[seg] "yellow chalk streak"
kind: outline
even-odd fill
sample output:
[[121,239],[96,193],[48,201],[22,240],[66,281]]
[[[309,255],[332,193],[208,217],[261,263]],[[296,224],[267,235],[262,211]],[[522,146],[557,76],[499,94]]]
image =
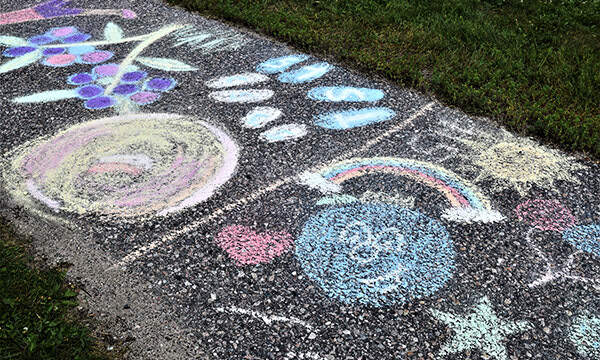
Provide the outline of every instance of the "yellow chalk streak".
[[555,190],[554,180],[562,180],[576,183],[580,181],[569,172],[586,167],[576,163],[574,159],[555,150],[541,146],[529,139],[516,137],[502,130],[499,140],[491,135],[484,135],[481,141],[462,140],[475,152],[464,156],[483,169],[476,182],[486,178],[495,178],[505,183],[501,189],[513,187],[521,196],[525,196],[533,184]]

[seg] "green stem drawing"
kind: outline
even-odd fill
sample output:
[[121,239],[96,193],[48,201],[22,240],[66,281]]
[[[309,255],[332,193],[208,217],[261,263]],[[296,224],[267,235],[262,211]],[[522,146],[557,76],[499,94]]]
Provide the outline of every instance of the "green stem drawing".
[[138,56],[150,45],[154,42],[167,35],[171,33],[184,27],[183,25],[172,25],[163,28],[157,31],[150,34],[131,51],[119,65],[119,69],[112,82],[109,86],[107,86],[104,92],[104,95],[110,95],[114,89],[119,83],[123,75],[127,70],[128,66],[131,65],[136,58]]
[[124,115],[128,114],[139,113],[139,107],[130,102],[119,99],[118,102],[117,106],[115,108],[119,115]]

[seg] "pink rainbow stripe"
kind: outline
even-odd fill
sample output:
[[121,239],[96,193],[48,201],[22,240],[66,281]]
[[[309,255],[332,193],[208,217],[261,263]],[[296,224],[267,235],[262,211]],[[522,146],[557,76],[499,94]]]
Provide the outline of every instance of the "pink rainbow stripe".
[[331,181],[339,184],[349,179],[362,176],[374,170],[384,171],[386,172],[403,176],[407,176],[416,180],[420,180],[422,183],[439,190],[444,193],[453,206],[471,207],[469,201],[455,189],[444,182],[419,171],[401,167],[397,167],[376,165],[374,166],[363,166],[344,171],[331,178]]
[[104,164],[99,164],[92,167],[88,169],[88,172],[96,174],[101,174],[109,172],[122,172],[127,173],[133,175],[137,175],[141,173],[142,169],[128,164],[120,163],[102,163]]

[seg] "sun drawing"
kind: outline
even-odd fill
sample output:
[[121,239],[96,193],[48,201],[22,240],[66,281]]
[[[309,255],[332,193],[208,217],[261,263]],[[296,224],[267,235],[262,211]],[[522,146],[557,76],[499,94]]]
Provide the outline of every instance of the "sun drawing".
[[578,183],[579,181],[571,172],[585,167],[573,161],[574,159],[559,152],[539,145],[531,139],[516,137],[504,130],[494,135],[489,134],[483,135],[478,141],[464,140],[462,141],[472,149],[467,158],[482,169],[480,175],[476,178],[475,183],[488,178],[493,178],[497,180],[497,184],[491,187],[498,192],[512,187],[524,197],[534,184],[541,187],[555,190],[555,181],[560,180]]

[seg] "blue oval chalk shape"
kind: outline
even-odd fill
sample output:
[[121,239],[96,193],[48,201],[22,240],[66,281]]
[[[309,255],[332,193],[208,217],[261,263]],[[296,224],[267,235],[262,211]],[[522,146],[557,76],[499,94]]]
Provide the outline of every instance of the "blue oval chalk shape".
[[243,118],[244,126],[251,128],[260,128],[284,115],[279,109],[271,107],[257,107],[252,110]]
[[579,225],[564,231],[563,236],[564,240],[577,248],[581,250],[595,255],[600,257],[600,225]]
[[308,94],[308,98],[315,100],[338,102],[344,101],[349,102],[372,102],[380,100],[384,97],[383,91],[376,89],[339,86],[334,86],[332,87],[319,87],[311,89]]
[[340,207],[324,209],[309,219],[296,242],[296,257],[306,274],[322,288],[328,295],[346,303],[373,306],[377,307],[403,303],[435,293],[446,284],[453,274],[455,253],[452,240],[442,224],[416,211],[389,204],[373,204],[355,203]]
[[320,62],[322,63],[318,63],[305,66],[298,69],[283,73],[279,77],[279,81],[285,83],[292,83],[297,84],[309,82],[317,79],[321,77],[331,70],[334,66],[324,62]]
[[335,111],[318,115],[315,121],[315,125],[328,129],[339,130],[354,128],[364,126],[389,120],[395,117],[396,113],[391,109],[383,107],[374,108],[355,109],[340,111]]
[[305,125],[301,124],[287,124],[285,125],[278,126],[266,131],[261,134],[261,138],[266,141],[271,142],[275,142],[287,140],[294,139],[307,135],[307,130]]
[[310,56],[304,55],[289,55],[291,56],[286,56],[270,59],[258,65],[256,68],[257,71],[264,74],[273,74],[280,73],[286,70],[292,66],[301,62],[305,61]]

